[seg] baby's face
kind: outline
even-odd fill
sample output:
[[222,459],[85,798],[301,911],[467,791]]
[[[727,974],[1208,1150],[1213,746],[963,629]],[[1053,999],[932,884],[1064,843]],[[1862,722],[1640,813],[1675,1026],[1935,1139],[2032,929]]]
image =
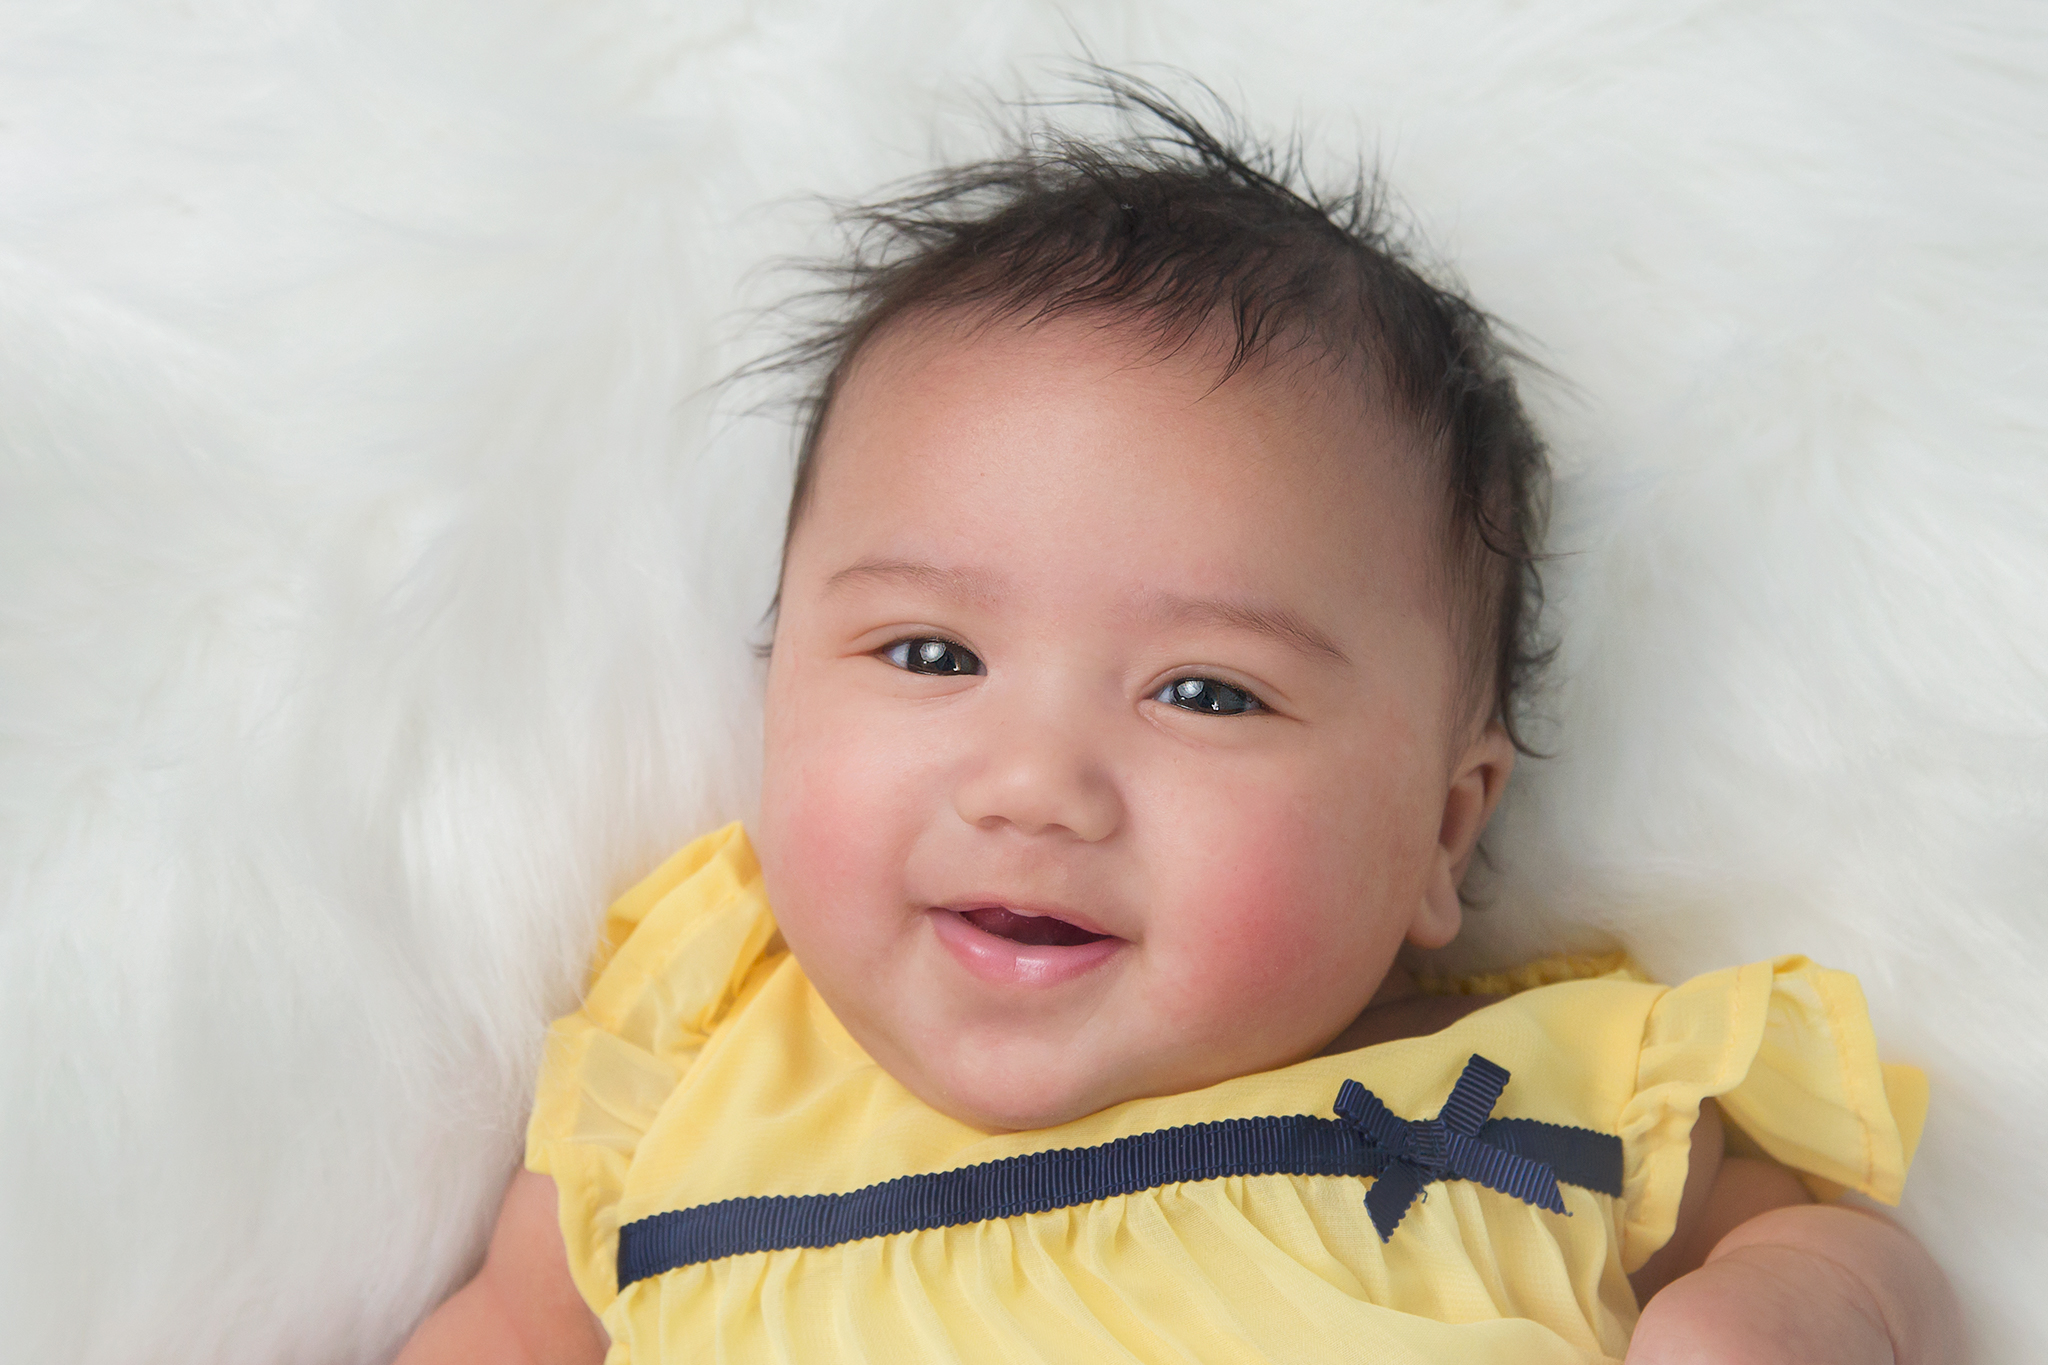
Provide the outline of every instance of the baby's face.
[[901,324],[867,347],[829,415],[808,507],[790,543],[770,670],[760,858],[784,937],[827,1004],[869,1054],[930,1105],[983,1128],[1047,1127],[1138,1096],[1176,1093],[1313,1056],[1359,1015],[1405,939],[1437,945],[1457,931],[1456,879],[1513,756],[1498,730],[1453,713],[1458,667],[1439,578],[1438,508],[1412,471],[1418,461],[1339,384],[1246,370],[1219,387],[1210,352],[1156,360],[1123,332],[1077,318],[1029,327]]

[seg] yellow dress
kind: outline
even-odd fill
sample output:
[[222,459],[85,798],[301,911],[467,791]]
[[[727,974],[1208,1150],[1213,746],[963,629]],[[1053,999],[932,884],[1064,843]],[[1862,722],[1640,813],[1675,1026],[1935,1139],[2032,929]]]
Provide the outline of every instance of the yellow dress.
[[[528,1137],[528,1168],[555,1178],[572,1274],[614,1341],[607,1364],[694,1361],[1238,1362],[1359,1360],[1531,1365],[1620,1359],[1639,1311],[1625,1277],[1670,1237],[1685,1176],[1690,1131],[1707,1096],[1763,1150],[1822,1184],[1897,1202],[1925,1109],[1925,1084],[1912,1068],[1882,1067],[1855,979],[1794,958],[1719,971],[1669,989],[1623,968],[1525,989],[1434,1033],[1227,1081],[1191,1094],[1132,1101],[1053,1129],[990,1135],[926,1108],[869,1059],[827,1010],[779,939],[745,835],[735,825],[690,845],[612,907],[584,1007],[552,1026]],[[1130,1152],[1204,1153],[1249,1133],[1372,1149],[1331,1114],[1343,1081],[1356,1081],[1400,1121],[1436,1117],[1476,1056],[1508,1073],[1478,1136],[1513,1150],[1517,1134],[1561,1133],[1613,1169],[1589,1177],[1560,1162],[1553,1194],[1520,1196],[1436,1169],[1384,1241],[1362,1201],[1383,1175],[1253,1173],[1128,1175]],[[996,1215],[950,1224],[927,1206],[985,1186],[997,1176]],[[1071,1173],[1115,1167],[1119,1184],[1106,1196]],[[637,1262],[620,1288],[622,1227]]]

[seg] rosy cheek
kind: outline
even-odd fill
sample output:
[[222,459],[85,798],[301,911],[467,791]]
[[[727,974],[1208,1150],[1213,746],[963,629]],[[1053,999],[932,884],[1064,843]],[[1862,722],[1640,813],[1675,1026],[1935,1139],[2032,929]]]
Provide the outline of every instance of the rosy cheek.
[[1193,875],[1176,879],[1187,897],[1185,954],[1175,954],[1182,988],[1174,1005],[1190,1029],[1211,1035],[1243,1026],[1245,1020],[1278,1020],[1308,1015],[1315,1023],[1340,1025],[1371,995],[1385,969],[1379,955],[1391,951],[1385,908],[1360,897],[1360,860],[1369,856],[1363,839],[1326,835],[1280,802],[1262,809],[1253,801],[1239,801],[1228,827],[1185,847]]
[[800,933],[813,921],[822,920],[835,891],[864,885],[865,861],[873,857],[872,802],[862,801],[868,767],[857,743],[848,744],[846,736],[860,734],[856,727],[842,727],[812,706],[790,714],[770,716],[770,746],[763,781],[760,849],[772,904],[784,926]]
[[863,960],[876,949],[872,936],[899,906],[907,844],[930,810],[929,781],[906,756],[920,753],[918,738],[862,709],[833,704],[840,689],[822,686],[811,688],[801,708],[770,717],[771,743],[763,790],[764,865],[774,911],[790,936],[818,949]]
[[1311,878],[1303,876],[1297,861],[1269,855],[1238,857],[1210,879],[1209,909],[1200,942],[1217,988],[1264,993],[1292,981],[1315,955],[1333,946],[1319,942],[1312,916],[1303,911],[1315,892]]

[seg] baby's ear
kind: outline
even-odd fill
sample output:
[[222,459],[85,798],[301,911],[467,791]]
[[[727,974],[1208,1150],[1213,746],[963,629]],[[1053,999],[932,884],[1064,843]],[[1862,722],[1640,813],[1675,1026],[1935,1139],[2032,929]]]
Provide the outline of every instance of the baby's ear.
[[1499,802],[1517,753],[1502,724],[1490,721],[1460,757],[1447,790],[1436,849],[1421,904],[1408,936],[1409,942],[1424,948],[1440,947],[1454,939],[1463,920],[1459,888],[1480,835]]

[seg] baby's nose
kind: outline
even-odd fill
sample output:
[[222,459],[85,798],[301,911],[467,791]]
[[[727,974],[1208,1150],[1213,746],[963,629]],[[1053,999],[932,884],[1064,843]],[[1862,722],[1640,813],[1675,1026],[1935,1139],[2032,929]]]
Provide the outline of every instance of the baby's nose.
[[953,803],[961,819],[983,830],[1010,827],[1024,834],[1067,834],[1086,842],[1097,842],[1114,833],[1123,820],[1123,808],[1114,777],[1103,757],[1075,729],[1053,725],[1039,727],[1017,717],[994,726],[981,761],[973,765],[957,786]]

